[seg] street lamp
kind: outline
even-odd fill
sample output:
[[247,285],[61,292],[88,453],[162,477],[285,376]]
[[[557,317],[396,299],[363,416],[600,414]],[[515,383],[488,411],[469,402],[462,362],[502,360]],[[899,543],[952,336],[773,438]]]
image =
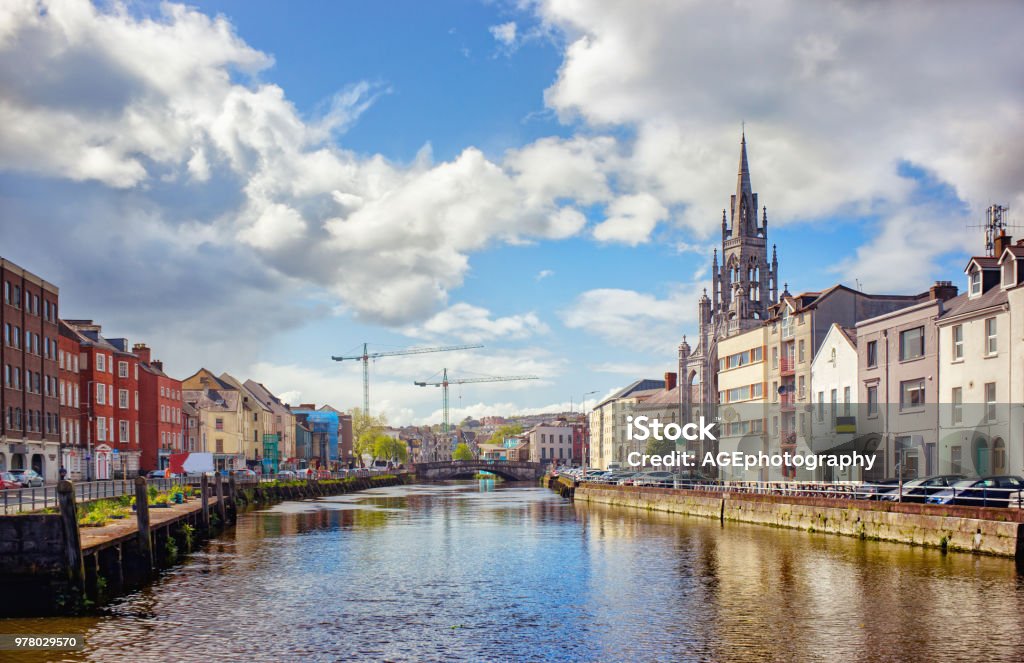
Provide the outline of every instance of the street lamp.
[[581,409],[581,413],[584,417],[583,427],[584,436],[583,445],[584,449],[583,466],[583,470],[582,474],[584,481],[586,478],[587,471],[589,464],[590,456],[589,441],[590,437],[589,432],[589,423],[586,416],[585,400],[587,396],[598,393],[598,390],[595,390],[584,393],[580,400]]

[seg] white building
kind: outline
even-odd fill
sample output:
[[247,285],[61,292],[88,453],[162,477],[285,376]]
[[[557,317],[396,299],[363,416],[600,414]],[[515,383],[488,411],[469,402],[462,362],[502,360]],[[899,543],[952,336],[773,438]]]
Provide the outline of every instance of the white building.
[[946,314],[938,321],[940,340],[940,398],[946,405],[940,409],[940,471],[982,475],[997,474],[1019,474],[1024,471],[1024,419],[1021,402],[1024,361],[1024,324],[1020,319],[1024,314],[1024,297],[1020,293],[1024,271],[1024,244],[1011,245],[1005,234],[995,240],[995,256],[972,257],[965,269],[968,291],[950,302]]
[[[811,367],[811,384],[814,390],[811,426],[811,448],[816,454],[829,451],[844,452],[856,435],[854,406],[858,391],[858,357],[855,331],[833,322],[813,359]],[[848,468],[841,471],[827,467],[819,469],[817,479],[828,481],[848,481],[861,479],[860,471]]]
[[530,462],[553,463],[559,465],[567,465],[571,463],[573,447],[573,427],[568,425],[537,425],[528,432],[530,448]]

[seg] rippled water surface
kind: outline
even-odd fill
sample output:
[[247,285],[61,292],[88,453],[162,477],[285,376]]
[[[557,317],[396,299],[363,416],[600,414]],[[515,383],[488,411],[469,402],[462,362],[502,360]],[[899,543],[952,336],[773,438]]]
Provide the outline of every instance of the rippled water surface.
[[149,588],[118,600],[101,617],[0,621],[0,632],[79,633],[89,642],[86,652],[0,658],[19,660],[174,661],[374,660],[801,661],[1024,661],[1024,586],[1011,561],[799,532],[567,502],[548,490],[511,484],[487,492],[474,483],[389,488],[312,502],[291,503],[241,515],[236,529],[211,542]]

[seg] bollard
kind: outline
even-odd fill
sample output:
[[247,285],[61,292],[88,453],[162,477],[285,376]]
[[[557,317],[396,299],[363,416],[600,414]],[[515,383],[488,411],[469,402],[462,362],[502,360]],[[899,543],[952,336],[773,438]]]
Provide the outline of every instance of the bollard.
[[137,534],[142,570],[144,574],[149,575],[153,567],[153,554],[148,503],[147,481],[144,477],[140,476],[135,479],[136,510],[138,530]]
[[204,473],[203,473],[200,480],[200,485],[202,508],[200,517],[203,530],[207,532],[210,528],[209,492],[208,487],[208,476]]
[[237,519],[237,486],[235,472],[231,471],[229,474],[228,483],[228,506],[230,509],[230,517],[234,523]]
[[224,494],[224,490],[223,477],[218,474],[215,481],[215,489],[217,500],[217,510],[220,521],[221,527],[226,526],[226,508]]
[[70,481],[63,480],[58,483],[57,491],[59,508],[64,536],[65,562],[67,566],[68,580],[70,586],[80,592],[84,592],[85,586],[85,570],[81,546],[81,542],[77,519],[77,511],[73,486]]

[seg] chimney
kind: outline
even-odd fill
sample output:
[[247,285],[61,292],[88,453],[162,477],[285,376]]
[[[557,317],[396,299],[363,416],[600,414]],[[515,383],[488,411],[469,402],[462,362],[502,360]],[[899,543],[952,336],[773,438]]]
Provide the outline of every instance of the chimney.
[[677,384],[677,372],[667,372],[664,374],[665,388],[667,390],[671,390],[675,388]]
[[1002,255],[1003,251],[1012,244],[1012,237],[1007,235],[1005,229],[1001,229],[1000,233],[994,240],[994,256],[992,257],[998,258]]
[[[163,362],[160,360],[155,360],[150,362],[146,361],[154,368],[162,372],[163,370]],[[147,347],[146,352],[147,358],[149,354],[149,350]]]
[[958,292],[957,286],[953,285],[951,281],[936,281],[934,285],[928,290],[928,300],[933,301],[940,300],[945,301],[957,296]]
[[135,343],[132,349],[132,352],[137,355],[140,361],[149,364],[151,363],[151,349],[142,343]]

